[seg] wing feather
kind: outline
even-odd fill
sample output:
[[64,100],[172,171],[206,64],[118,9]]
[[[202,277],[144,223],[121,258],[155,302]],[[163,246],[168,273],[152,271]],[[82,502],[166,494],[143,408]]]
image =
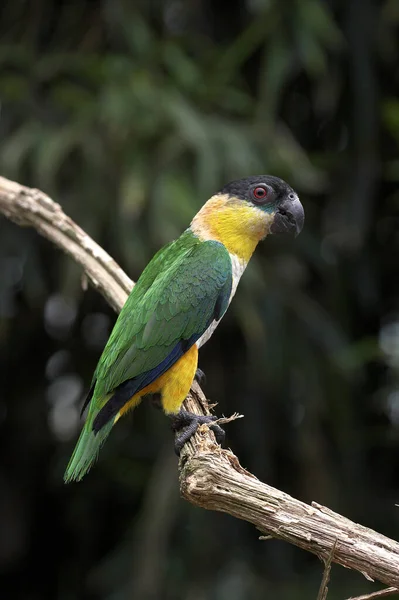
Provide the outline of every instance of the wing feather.
[[[127,381],[132,382],[128,390],[136,393],[151,383],[177,360],[206,330],[214,318],[220,318],[227,308],[231,290],[232,272],[230,256],[223,245],[214,241],[201,242],[194,239],[194,243],[179,248],[180,239],[167,247],[166,254],[161,259],[156,255],[136,284],[123,309],[101,357],[95,375],[95,387],[91,410],[96,414],[107,404],[111,403],[110,395]],[[115,408],[111,412],[107,410],[102,414],[115,414]]]
[[199,242],[188,230],[179,239],[158,252],[139,278],[121,312],[97,366],[87,400],[89,410],[86,422],[65,473],[65,481],[80,480],[93,464],[101,447],[113,426],[115,413],[131,396],[148,385],[174,364],[204,332],[214,318],[219,319],[227,308],[231,292],[232,268],[230,257],[224,246],[216,242]]

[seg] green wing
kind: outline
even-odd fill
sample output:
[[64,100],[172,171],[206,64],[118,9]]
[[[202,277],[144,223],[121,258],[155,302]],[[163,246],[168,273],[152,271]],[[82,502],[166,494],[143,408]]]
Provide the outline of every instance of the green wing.
[[216,306],[220,318],[227,309],[232,283],[231,261],[228,252],[222,244],[213,241],[203,242],[196,241],[192,246],[182,248],[168,246],[164,258],[156,256],[154,260],[155,264],[150,263],[135,286],[124,307],[101,357],[95,374],[96,382],[96,397],[99,401],[98,408],[102,406],[102,397],[107,395],[124,382],[156,368],[169,355],[180,340],[188,340],[197,334],[197,340],[212,322]]
[[[223,245],[214,241],[201,242],[187,230],[179,239],[158,252],[143,272],[128,298],[121,312],[97,366],[93,380],[93,394],[86,423],[66,473],[66,481],[75,478],[80,479],[93,463],[100,447],[113,425],[115,395],[111,397],[116,388],[129,380],[131,396],[148,385],[175,362],[206,330],[214,318],[220,319],[228,307],[232,281],[232,269],[230,256]],[[102,426],[95,435],[93,423],[101,410]]]

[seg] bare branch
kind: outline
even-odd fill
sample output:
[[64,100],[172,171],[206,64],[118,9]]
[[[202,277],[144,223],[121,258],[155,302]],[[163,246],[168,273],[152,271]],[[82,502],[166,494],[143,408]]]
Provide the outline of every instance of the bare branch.
[[[353,522],[321,505],[314,503],[310,506],[288,495],[261,482],[241,466],[236,456],[229,450],[223,450],[216,444],[213,434],[207,426],[202,426],[192,440],[184,447],[180,463],[180,487],[182,496],[194,504],[207,509],[221,511],[254,524],[266,536],[272,536],[286,541],[315,554],[324,561],[328,561],[332,547],[336,544],[332,561],[360,572],[369,579],[376,579],[388,585],[399,587],[399,543]],[[90,282],[108,301],[116,310],[120,310],[133,284],[115,261],[63,212],[60,207],[42,192],[24,187],[0,177],[0,211],[19,225],[31,226],[67,253],[81,265]],[[185,409],[198,414],[209,414],[208,403],[198,384],[194,382],[190,393],[185,402]]]
[[111,306],[119,313],[134,284],[131,280],[110,256],[64,213],[59,205],[54,202],[45,194],[38,190],[25,187],[15,182],[10,181],[0,176],[0,212],[21,226],[31,226],[65,252],[84,268],[85,273],[91,284],[100,291]]
[[334,553],[336,548],[337,540],[335,540],[334,544],[328,557],[325,563],[325,567],[318,595],[317,600],[326,600],[328,592],[328,585],[330,578],[331,566],[333,559]]
[[399,589],[392,587],[388,588],[386,588],[382,590],[368,594],[350,598],[347,600],[373,600],[383,598],[390,596],[394,594],[399,594]]
[[[213,434],[199,431],[183,449],[180,465],[180,486],[183,497],[202,508],[221,511],[254,524],[262,533],[291,543],[315,554],[323,561],[327,560],[335,543],[333,562],[360,572],[369,580],[377,579],[388,585],[399,585],[399,543],[354,522],[315,502],[310,506],[260,481],[241,466],[236,456],[229,450],[224,450],[214,443]],[[192,412],[203,413],[206,400],[198,384],[194,381],[190,395],[185,402],[186,409]]]

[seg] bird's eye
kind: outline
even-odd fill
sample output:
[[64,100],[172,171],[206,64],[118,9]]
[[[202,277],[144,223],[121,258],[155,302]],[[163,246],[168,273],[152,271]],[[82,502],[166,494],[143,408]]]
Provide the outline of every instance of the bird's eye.
[[253,196],[255,200],[255,202],[259,203],[263,203],[266,201],[269,191],[267,187],[265,186],[258,186],[253,189]]

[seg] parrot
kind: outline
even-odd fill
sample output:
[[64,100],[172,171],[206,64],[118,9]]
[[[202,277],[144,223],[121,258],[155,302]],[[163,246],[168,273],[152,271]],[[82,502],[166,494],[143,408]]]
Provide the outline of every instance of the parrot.
[[85,423],[64,475],[64,482],[80,481],[96,461],[99,451],[116,422],[128,411],[138,406],[141,401],[148,398],[157,403],[172,420],[172,426],[175,431],[175,448],[177,455],[201,423],[208,423],[219,443],[223,442],[224,430],[214,422],[218,417],[196,415],[182,409],[182,404],[188,394],[197,372],[199,348],[208,341],[226,312],[235,293],[240,279],[258,243],[270,234],[288,233],[296,236],[301,232],[304,222],[304,210],[296,192],[282,179],[269,175],[248,177],[230,182],[208,200],[194,217],[189,227],[176,239],[158,251],[145,268],[124,304],[96,367],[82,413],[88,407]]

